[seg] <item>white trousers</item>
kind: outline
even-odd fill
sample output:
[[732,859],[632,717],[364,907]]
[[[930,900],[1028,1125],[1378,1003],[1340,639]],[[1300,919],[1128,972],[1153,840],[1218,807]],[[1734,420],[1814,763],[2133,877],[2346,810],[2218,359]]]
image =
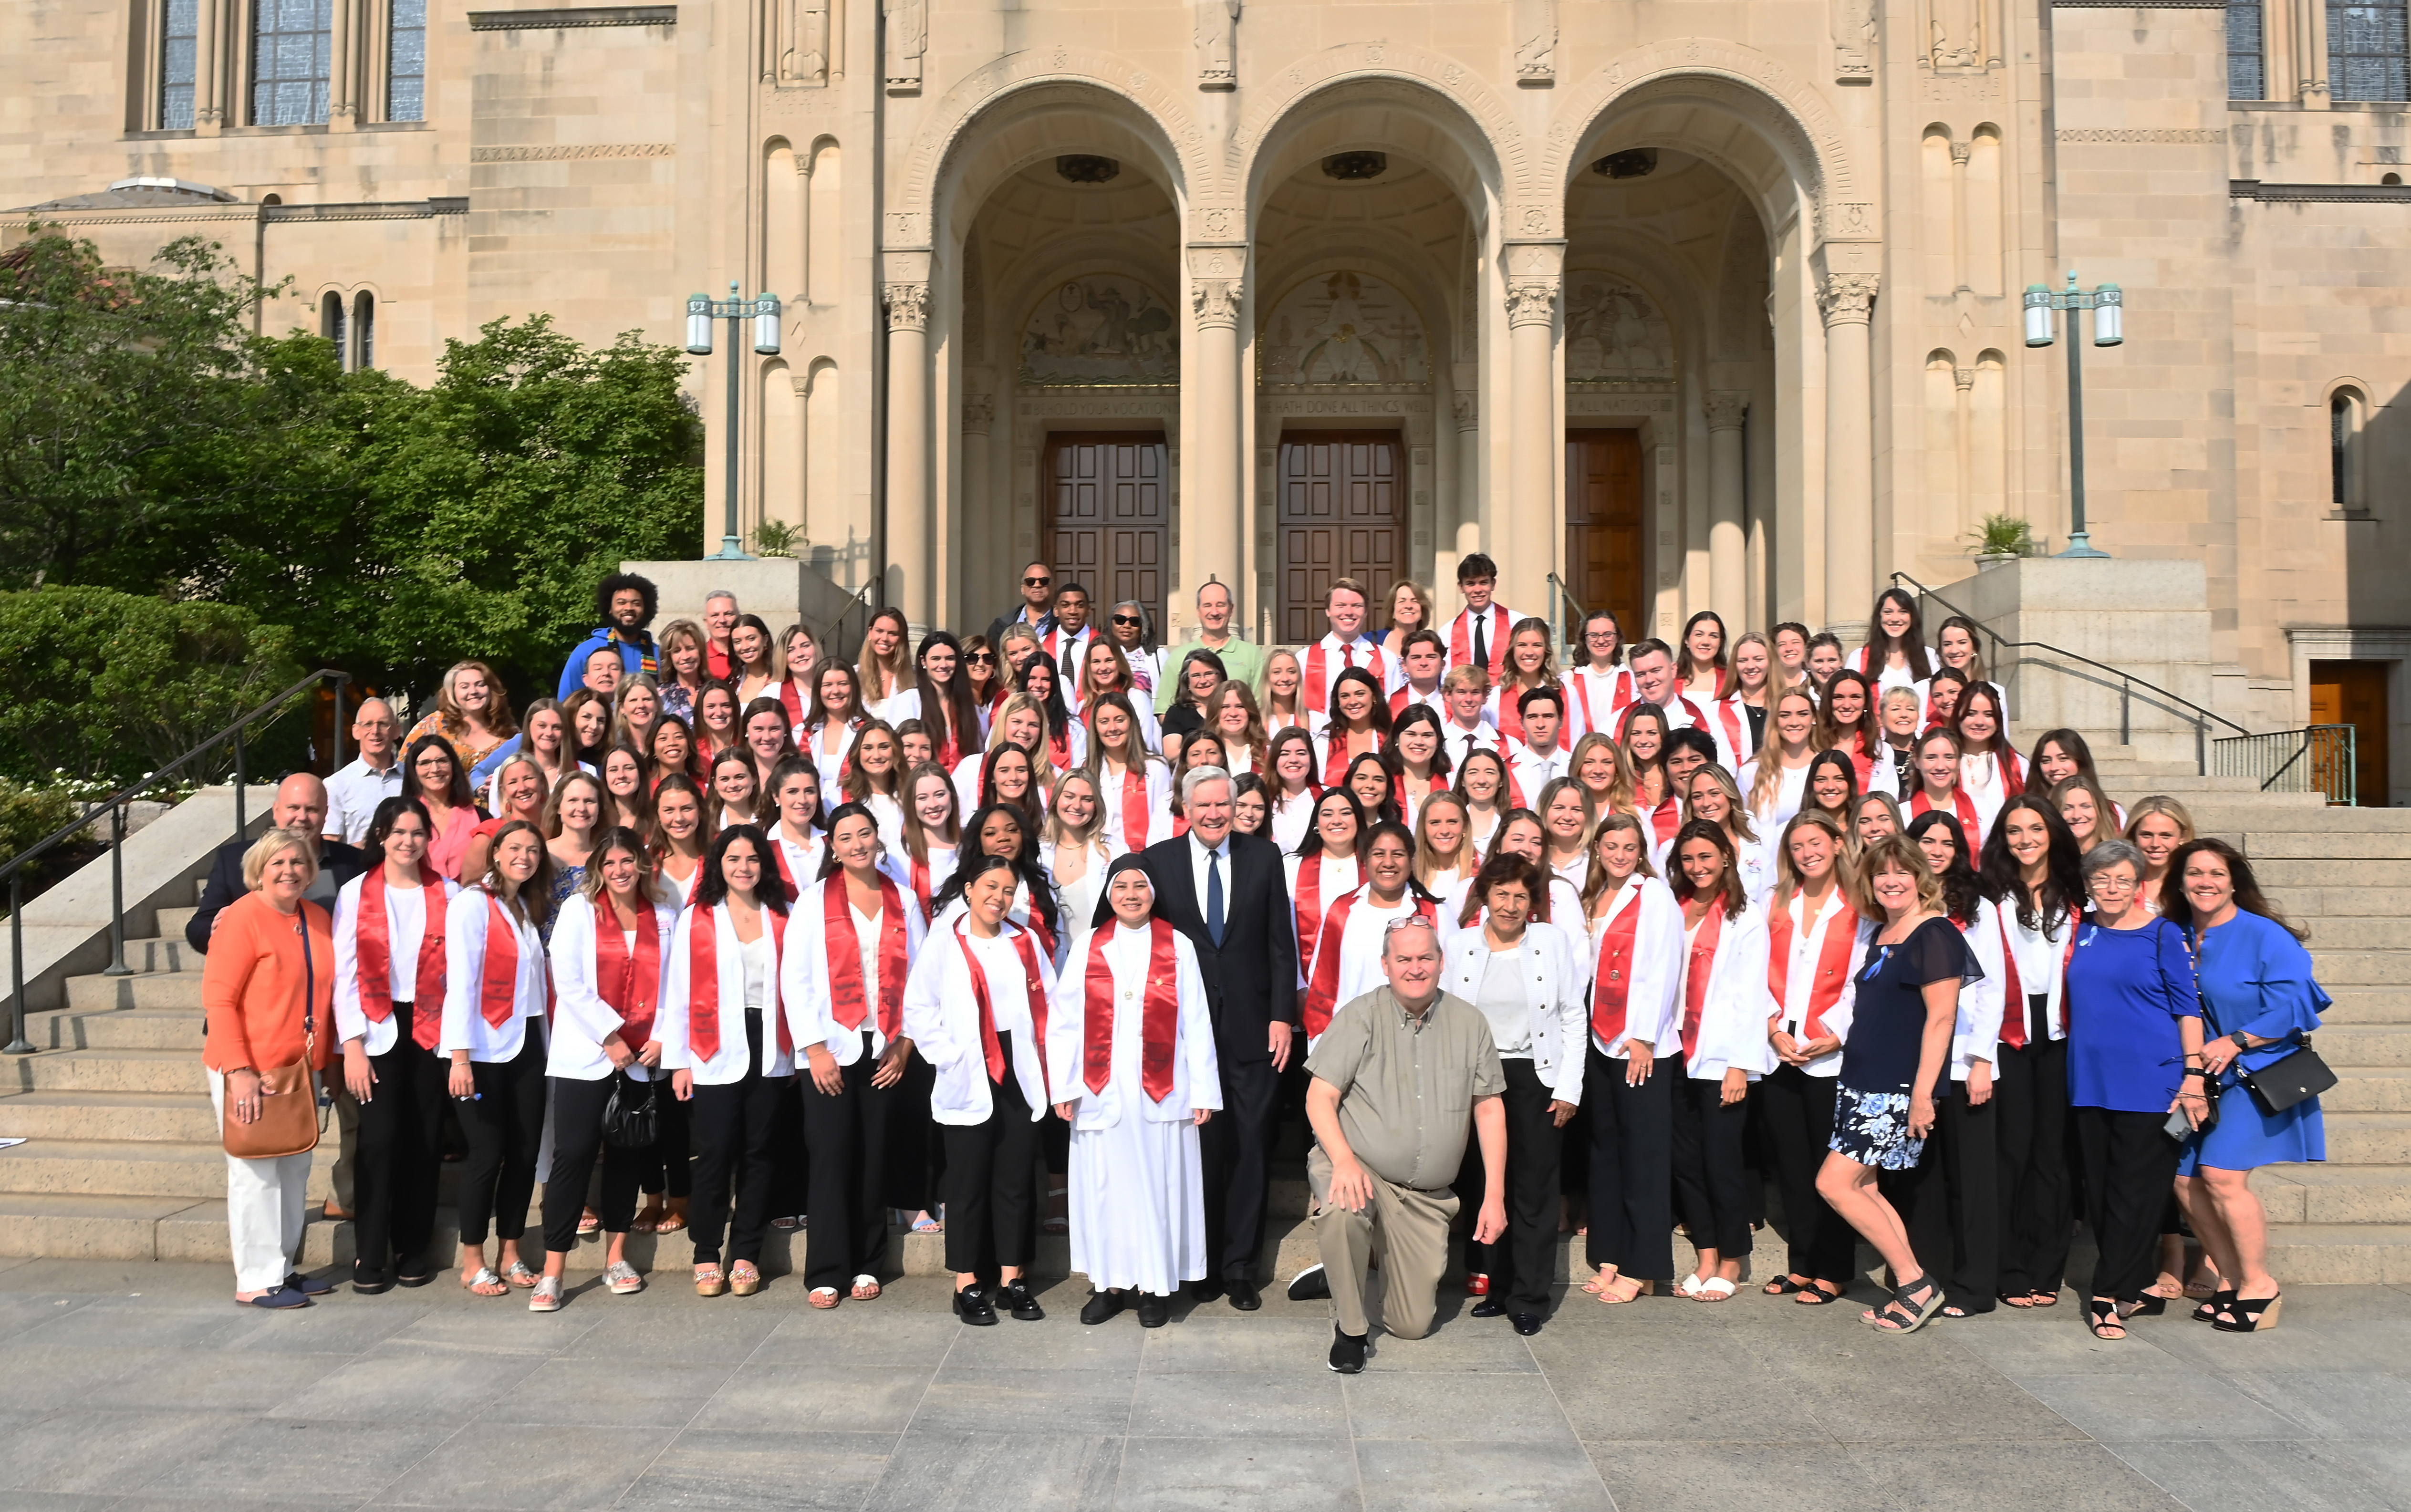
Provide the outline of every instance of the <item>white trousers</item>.
[[[276,1158],[247,1159],[227,1156],[227,1204],[230,1243],[239,1293],[274,1289],[296,1269],[306,1225],[305,1193],[314,1151]],[[223,1124],[226,1077],[214,1069],[206,1069],[213,1107]]]

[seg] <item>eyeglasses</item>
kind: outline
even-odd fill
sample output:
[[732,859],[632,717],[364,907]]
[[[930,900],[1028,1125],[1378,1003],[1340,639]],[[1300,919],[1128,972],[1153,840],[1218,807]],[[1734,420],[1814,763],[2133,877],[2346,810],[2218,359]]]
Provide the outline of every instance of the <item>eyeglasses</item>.
[[975,652],[968,655],[965,660],[970,665],[993,665],[996,662],[995,654],[987,652]]
[[1022,586],[1029,588],[1044,588],[1051,585],[1051,576],[1027,576],[1022,581]]
[[1140,617],[1125,616],[1117,614],[1111,617],[1112,623],[1118,626],[1138,627],[1143,625],[1144,621]]

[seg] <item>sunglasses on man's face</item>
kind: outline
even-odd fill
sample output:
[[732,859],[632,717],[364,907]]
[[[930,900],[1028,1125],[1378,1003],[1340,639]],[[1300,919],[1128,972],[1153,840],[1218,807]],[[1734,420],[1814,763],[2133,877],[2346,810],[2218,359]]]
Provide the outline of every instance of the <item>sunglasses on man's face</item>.
[[1023,586],[1027,588],[1044,588],[1051,585],[1051,578],[1046,576],[1025,577],[1022,581]]

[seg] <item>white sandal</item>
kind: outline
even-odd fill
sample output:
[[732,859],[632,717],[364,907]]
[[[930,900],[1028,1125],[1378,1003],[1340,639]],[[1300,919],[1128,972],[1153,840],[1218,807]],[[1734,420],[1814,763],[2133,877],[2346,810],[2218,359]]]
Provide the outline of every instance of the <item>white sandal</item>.
[[1680,1295],[1688,1299],[1697,1300],[1704,1287],[1695,1273],[1685,1273],[1675,1285],[1675,1291]]
[[1711,1301],[1719,1301],[1731,1299],[1737,1292],[1735,1283],[1721,1277],[1713,1277],[1698,1285],[1693,1294],[1696,1300]]

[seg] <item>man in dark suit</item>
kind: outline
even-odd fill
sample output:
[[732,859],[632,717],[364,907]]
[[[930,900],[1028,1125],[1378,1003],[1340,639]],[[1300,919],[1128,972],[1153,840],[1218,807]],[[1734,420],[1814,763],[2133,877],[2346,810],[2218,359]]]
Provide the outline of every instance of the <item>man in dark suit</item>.
[[[323,781],[306,771],[286,777],[277,789],[270,815],[271,827],[295,829],[320,838],[319,876],[305,896],[332,911],[336,892],[364,869],[362,852],[348,844],[322,837],[329,801]],[[218,913],[247,893],[242,877],[242,858],[256,836],[232,839],[215,851],[198,911],[186,923],[185,939],[195,951],[206,955]]]
[[1192,1287],[1192,1295],[1206,1301],[1226,1291],[1234,1307],[1251,1312],[1262,1306],[1253,1269],[1262,1240],[1272,1143],[1279,1126],[1279,1085],[1298,1030],[1296,943],[1279,849],[1265,839],[1235,833],[1232,779],[1220,768],[1203,766],[1184,776],[1182,808],[1191,826],[1186,836],[1148,847],[1142,858],[1167,919],[1193,942],[1209,1002],[1222,1079],[1223,1111],[1201,1129],[1209,1259],[1217,1273]]

